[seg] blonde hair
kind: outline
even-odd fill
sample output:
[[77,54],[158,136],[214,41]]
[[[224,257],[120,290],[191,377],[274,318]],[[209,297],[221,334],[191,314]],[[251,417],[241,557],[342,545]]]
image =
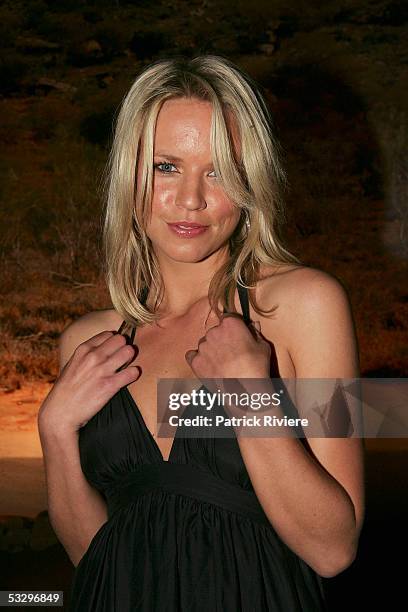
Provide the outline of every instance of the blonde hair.
[[[299,264],[300,260],[284,248],[280,234],[280,228],[285,219],[282,195],[283,188],[286,184],[286,176],[281,163],[281,148],[275,137],[270,112],[258,87],[252,79],[229,60],[216,55],[202,55],[189,59],[180,56],[156,61],[143,70],[137,77],[123,101],[117,118],[114,139],[110,154],[106,177],[106,200],[103,233],[106,281],[114,308],[130,326],[154,322],[159,316],[155,311],[163,296],[164,286],[156,256],[145,230],[152,194],[153,153],[155,124],[161,106],[168,99],[186,97],[208,101],[212,104],[211,145],[214,167],[223,188],[234,204],[242,209],[241,218],[229,241],[230,258],[215,273],[210,283],[208,295],[212,309],[219,315],[218,302],[231,309],[236,282],[250,289],[258,279],[260,264],[272,265],[292,263]],[[236,158],[226,118],[228,112],[235,120],[241,144],[241,160]],[[140,191],[136,189],[136,173],[141,146],[143,150]],[[148,290],[152,291],[154,307],[150,310],[142,301]],[[257,312],[262,312],[254,302],[250,291],[250,301]]]

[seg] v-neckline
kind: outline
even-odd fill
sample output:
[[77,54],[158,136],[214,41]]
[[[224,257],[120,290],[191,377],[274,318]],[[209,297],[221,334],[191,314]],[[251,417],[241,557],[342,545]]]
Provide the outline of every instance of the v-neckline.
[[127,386],[121,387],[121,391],[123,389],[128,397],[132,405],[134,411],[138,417],[143,429],[145,430],[154,447],[158,454],[162,462],[169,463],[175,446],[176,435],[177,437],[178,426],[176,427],[175,434],[173,437],[171,446],[169,454],[167,459],[165,459],[161,450],[155,438],[148,427],[138,405]]
[[[167,459],[165,459],[161,450],[155,438],[148,427],[137,403],[129,390],[128,386],[123,386],[120,391],[124,390],[133,408],[132,412],[137,416],[143,428],[146,432],[153,445],[154,448],[160,459],[163,463],[167,463],[171,462],[171,458],[175,447],[176,439],[179,428],[179,424],[176,428],[173,438],[169,454]],[[244,321],[248,324],[250,320],[249,313],[248,298],[246,288],[242,287],[238,282],[237,284],[238,293]],[[132,335],[132,341],[133,343],[136,328],[133,328]],[[120,328],[119,333],[122,328],[123,322]],[[200,388],[205,387],[203,383]],[[227,312],[224,307],[224,313]]]

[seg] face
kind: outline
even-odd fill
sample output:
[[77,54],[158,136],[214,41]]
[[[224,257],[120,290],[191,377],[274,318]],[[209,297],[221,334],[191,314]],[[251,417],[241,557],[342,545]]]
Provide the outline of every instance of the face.
[[[228,254],[228,241],[239,221],[240,211],[227,196],[218,181],[211,158],[210,135],[212,108],[211,103],[195,99],[180,98],[166,101],[162,106],[157,119],[154,144],[153,198],[150,218],[147,228],[147,234],[159,259],[165,258],[181,262],[198,262],[208,258],[221,256]],[[239,154],[239,145],[234,124],[230,123],[235,149]]]

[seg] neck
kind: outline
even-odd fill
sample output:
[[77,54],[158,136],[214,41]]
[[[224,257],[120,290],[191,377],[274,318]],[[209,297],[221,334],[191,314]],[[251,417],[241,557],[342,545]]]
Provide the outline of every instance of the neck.
[[157,311],[166,317],[180,316],[187,312],[195,305],[207,299],[209,286],[212,278],[216,272],[225,261],[226,253],[218,251],[202,261],[198,262],[179,262],[163,257],[159,258],[159,264],[164,286],[164,296]]

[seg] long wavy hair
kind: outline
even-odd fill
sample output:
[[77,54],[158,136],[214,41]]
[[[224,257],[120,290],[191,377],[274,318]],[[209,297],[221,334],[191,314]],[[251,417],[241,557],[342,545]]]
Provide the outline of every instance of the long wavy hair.
[[[131,327],[159,319],[156,309],[163,297],[164,285],[156,256],[145,230],[152,199],[153,156],[155,125],[160,108],[167,99],[185,97],[209,101],[212,105],[212,117],[210,143],[213,161],[218,180],[229,197],[241,210],[240,220],[229,240],[229,258],[215,273],[210,283],[208,295],[211,308],[220,316],[219,303],[235,312],[233,295],[236,282],[251,290],[259,278],[260,265],[301,264],[300,260],[285,248],[281,236],[281,226],[286,221],[282,195],[288,180],[281,162],[281,148],[275,136],[271,114],[259,87],[249,76],[227,59],[216,55],[201,55],[193,58],[177,57],[155,61],[139,74],[122,102],[116,121],[116,126],[105,178],[106,192],[103,227],[103,241],[105,276],[114,308]],[[228,113],[234,117],[241,145],[240,160],[235,154],[232,137],[226,119]],[[140,149],[143,150],[140,189],[135,188]],[[144,302],[149,291],[153,294],[153,306],[149,309]],[[250,290],[249,296],[253,307],[259,313],[270,312],[260,310]]]

